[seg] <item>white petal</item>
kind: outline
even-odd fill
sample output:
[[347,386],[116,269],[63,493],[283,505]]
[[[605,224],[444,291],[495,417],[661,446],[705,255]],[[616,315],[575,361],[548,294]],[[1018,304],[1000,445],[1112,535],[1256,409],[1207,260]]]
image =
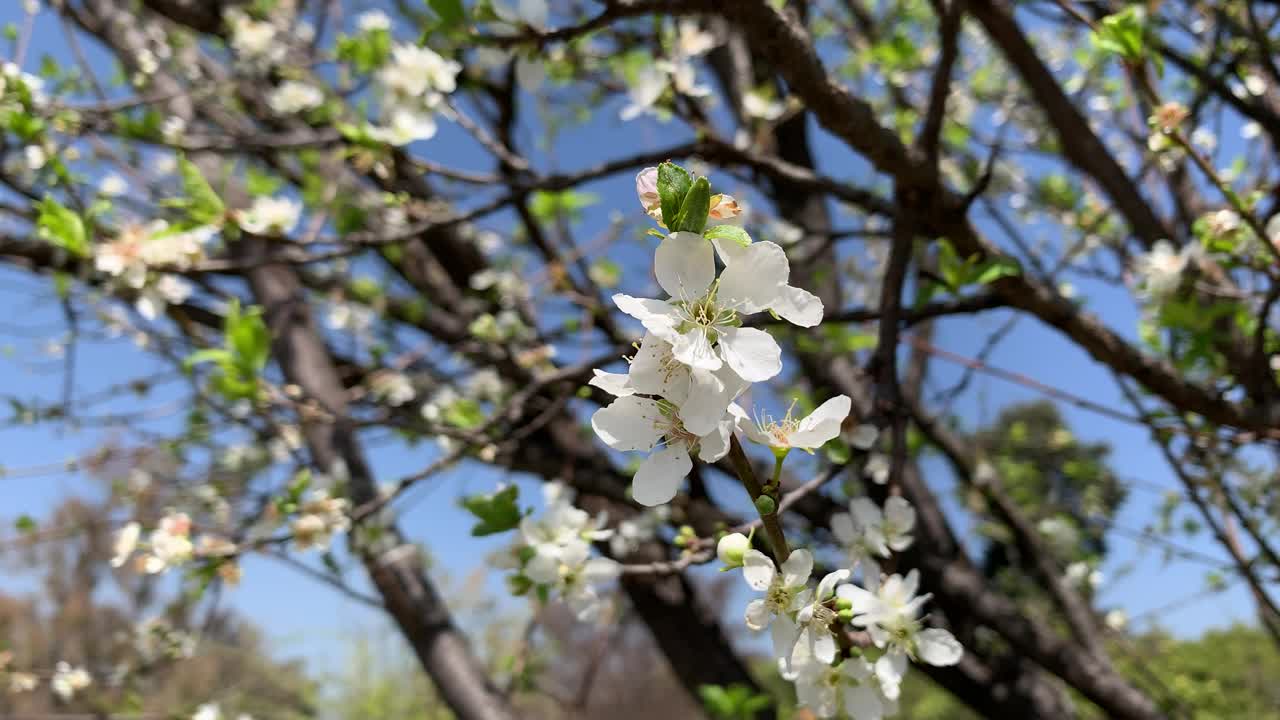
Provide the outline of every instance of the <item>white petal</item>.
[[587,560],[580,573],[582,580],[595,584],[607,582],[618,578],[621,573],[621,565],[611,559],[598,557]]
[[905,654],[899,651],[890,651],[877,660],[874,667],[877,678],[880,682],[883,693],[889,700],[895,700],[899,697],[901,682],[907,666],[907,658]]
[[673,298],[684,300],[695,300],[705,295],[715,277],[714,253],[711,244],[700,235],[689,232],[674,232],[661,241],[655,253],[654,268],[659,285]]
[[726,396],[724,384],[714,372],[700,369],[691,369],[689,391],[679,408],[678,414],[685,428],[692,433],[700,436],[705,435],[715,430],[717,425],[725,416],[730,399]]
[[704,462],[713,463],[724,457],[729,451],[729,439],[732,432],[732,423],[726,420],[717,424],[711,432],[700,437],[699,446],[699,456]]
[[839,543],[843,545],[850,545],[858,539],[858,535],[855,529],[852,517],[847,513],[834,513],[830,519],[829,526],[832,534]]
[[851,399],[844,394],[828,400],[800,421],[795,432],[790,434],[789,439],[791,446],[801,448],[817,448],[839,435],[841,424],[848,415],[851,407]]
[[827,574],[820,582],[817,590],[816,597],[818,602],[824,601],[832,595],[837,584],[849,578],[850,574],[849,570],[841,569]]
[[720,354],[728,365],[746,382],[763,382],[777,375],[781,370],[781,349],[771,335],[761,330],[753,328],[728,328],[720,332],[719,343]]
[[799,628],[787,615],[779,615],[772,624],[770,633],[775,657],[780,661],[784,672],[790,671],[792,654],[801,633]]
[[854,429],[850,436],[850,443],[856,448],[863,450],[869,450],[874,444],[878,436],[879,432],[875,426],[867,424],[861,424]]
[[814,327],[822,321],[824,307],[820,298],[801,288],[787,285],[782,288],[778,298],[770,308],[779,316],[793,324],[802,327]]
[[852,718],[859,720],[881,720],[884,716],[884,707],[879,694],[874,688],[863,685],[845,685],[843,693],[846,713]]
[[632,396],[618,398],[608,406],[596,411],[592,417],[592,426],[598,436],[613,449],[623,451],[651,449],[663,434],[658,424],[661,414],[657,403],[653,400]]
[[746,605],[745,614],[745,622],[750,629],[758,631],[763,629],[769,626],[771,620],[772,614],[763,599],[754,599]]
[[880,508],[869,497],[856,497],[850,503],[851,514],[855,525],[863,532],[868,528],[880,526],[882,519],[882,514]]
[[614,295],[612,299],[621,311],[641,321],[647,330],[670,342],[677,336],[673,314],[673,309],[667,301],[644,298],[637,298],[620,293]]
[[837,587],[836,591],[837,597],[852,602],[854,613],[865,613],[872,605],[876,603],[876,596],[864,588],[851,584],[842,584]]
[[593,377],[588,384],[599,388],[616,397],[623,397],[633,395],[636,391],[631,385],[629,374],[613,373],[595,369]]
[[745,314],[759,312],[776,304],[788,279],[789,267],[785,252],[779,245],[769,242],[757,242],[748,247],[722,272],[717,292],[717,301],[724,306],[733,308]]
[[[715,351],[705,330],[701,328],[694,328],[682,334],[678,334],[671,340],[673,357],[680,362],[691,367],[712,371],[719,370],[722,366],[721,357]],[[724,334],[721,338],[721,346],[723,350]],[[731,328],[731,330],[738,331],[742,328]],[[780,370],[780,349],[779,351],[779,372]]]
[[631,363],[629,371],[632,386],[637,392],[660,396],[679,404],[683,402],[688,391],[688,367],[673,360],[671,344],[652,332],[645,335],[637,352]]
[[632,492],[634,499],[639,503],[646,506],[654,506],[664,504],[673,498],[681,482],[692,468],[692,461],[689,455],[687,446],[682,442],[672,442],[651,454],[639,467],[633,479]]
[[834,661],[837,653],[837,645],[835,639],[831,633],[824,629],[816,629],[810,628],[809,631],[813,657],[824,664],[829,664]]
[[752,549],[745,552],[743,556],[743,575],[748,585],[755,590],[762,591],[768,590],[776,573],[773,561],[765,554],[757,550]]
[[[713,240],[712,242],[719,256],[726,267],[730,265],[735,261],[743,256],[750,245],[741,245],[735,242],[726,240]],[[724,224],[738,225],[738,223],[719,223]]]
[[810,550],[802,549],[793,550],[782,566],[785,587],[798,587],[806,584],[812,572],[814,560]]
[[920,660],[928,664],[936,666],[948,666],[957,664],[963,655],[963,648],[951,633],[943,629],[930,628],[919,632],[916,639],[917,654]]

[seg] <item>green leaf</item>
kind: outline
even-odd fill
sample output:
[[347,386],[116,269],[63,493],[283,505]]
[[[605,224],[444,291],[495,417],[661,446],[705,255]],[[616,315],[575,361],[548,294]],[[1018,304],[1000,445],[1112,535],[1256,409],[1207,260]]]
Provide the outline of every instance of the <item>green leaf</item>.
[[15,529],[21,533],[30,533],[35,531],[37,527],[36,522],[32,516],[24,514],[17,517],[15,521]]
[[689,173],[679,166],[669,162],[665,162],[658,165],[658,180],[657,184],[663,218],[669,229],[675,229],[671,222],[679,214],[693,183]]
[[204,177],[197,166],[181,155],[178,159],[179,171],[185,198],[180,204],[191,220],[200,225],[219,225],[225,216],[225,205]]
[[1017,261],[1009,257],[1002,256],[991,259],[980,265],[972,278],[972,283],[984,285],[1003,277],[1014,276],[1021,274],[1021,269]]
[[442,417],[445,423],[451,426],[466,430],[477,428],[485,422],[485,413],[478,402],[469,398],[463,398],[452,403],[444,410]]
[[752,242],[752,240],[748,233],[742,228],[730,225],[717,225],[707,228],[703,234],[707,240],[721,240],[731,242],[743,247],[749,246]]
[[466,12],[461,0],[427,0],[428,4],[439,18],[443,27],[450,27],[464,22],[466,18]]
[[183,368],[184,372],[188,372],[196,366],[207,363],[214,363],[220,365],[225,365],[229,364],[232,358],[231,353],[222,348],[208,348],[193,352],[183,360]]
[[514,485],[509,485],[489,494],[468,496],[461,499],[461,506],[479,520],[470,533],[474,536],[484,536],[508,531],[518,527],[522,514],[517,504],[519,488]]
[[265,367],[270,354],[270,336],[261,316],[261,309],[256,307],[251,308],[246,312],[241,312],[238,304],[233,303],[232,310],[227,313],[224,330],[228,347],[235,358],[237,365],[243,369],[252,371],[254,375]]
[[87,230],[84,221],[78,213],[64,206],[51,196],[47,196],[38,203],[39,213],[37,219],[38,234],[45,240],[79,258],[87,258],[90,254]]
[[1131,62],[1140,62],[1145,59],[1146,49],[1147,18],[1144,8],[1140,5],[1135,4],[1102,19],[1091,36],[1094,46],[1105,52],[1113,54]]
[[253,196],[272,196],[282,187],[283,183],[279,177],[273,174],[259,170],[251,165],[246,171],[246,190]]
[[[686,231],[701,234],[706,225],[710,208],[711,191],[709,181],[704,177],[700,177],[692,185],[684,200],[674,223],[667,222],[668,228],[673,231]],[[664,220],[668,217],[664,212]]]

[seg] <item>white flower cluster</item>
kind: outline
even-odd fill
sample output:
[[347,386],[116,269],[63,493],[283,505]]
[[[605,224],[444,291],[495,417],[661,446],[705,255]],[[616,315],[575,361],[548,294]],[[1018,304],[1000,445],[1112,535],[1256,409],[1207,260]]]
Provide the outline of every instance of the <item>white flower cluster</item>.
[[678,23],[675,36],[670,43],[670,56],[638,70],[628,88],[629,103],[620,111],[621,120],[627,121],[643,115],[657,115],[655,105],[669,86],[682,95],[695,98],[708,97],[711,93],[710,87],[697,82],[697,73],[693,62],[694,58],[704,55],[719,44],[713,35],[699,28],[695,21],[683,20]]
[[452,93],[456,88],[456,76],[461,70],[461,64],[444,58],[430,49],[410,44],[399,44],[392,48],[390,62],[379,70],[376,77],[382,104],[382,125],[369,127],[369,135],[379,141],[398,146],[433,137],[437,129],[435,116],[443,104],[445,95]]
[[553,482],[543,485],[545,507],[541,514],[521,519],[517,543],[488,558],[491,566],[514,571],[509,580],[513,593],[520,595],[533,593],[542,603],[556,597],[564,600],[580,621],[591,621],[599,616],[606,603],[597,590],[597,586],[617,578],[622,567],[611,559],[591,556],[591,542],[609,540],[614,532],[605,528],[607,518],[602,514],[594,518],[573,504],[573,492],[560,483]]
[[[847,395],[828,399],[807,416],[796,417],[791,408],[780,421],[759,410],[752,417],[734,401],[753,383],[767,381],[782,371],[781,349],[769,332],[744,325],[744,318],[763,311],[803,328],[820,324],[824,311],[820,298],[790,284],[787,254],[773,242],[754,242],[740,227],[706,224],[733,221],[741,212],[731,196],[711,194],[709,183],[669,163],[640,173],[635,184],[643,210],[667,230],[655,253],[655,275],[667,299],[647,299],[615,294],[617,307],[641,322],[647,331],[626,373],[596,372],[591,384],[617,397],[591,417],[595,433],[613,450],[650,452],[633,477],[632,495],[639,503],[655,507],[671,500],[692,465],[692,453],[711,463],[728,453],[735,432],[771,450],[780,465],[793,448],[811,452],[839,436],[853,404]],[[921,610],[929,595],[917,596],[918,574],[882,576],[878,561],[911,546],[916,513],[906,500],[892,496],[882,508],[864,497],[852,501],[849,514],[836,514],[831,529],[848,556],[850,568],[829,573],[813,589],[809,585],[814,563],[810,550],[797,549],[778,567],[738,532],[720,539],[716,555],[730,567],[742,567],[747,584],[765,595],[746,606],[745,623],[753,630],[769,629],[781,675],[795,683],[800,702],[823,719],[845,714],[857,720],[877,720],[895,712],[908,659],[939,666],[957,664],[964,650],[947,630],[924,627]],[[877,437],[874,427],[862,426],[848,437],[852,445],[868,451]],[[851,628],[863,628],[871,646],[860,654],[840,651],[852,642]],[[871,476],[888,475],[887,457]],[[861,568],[862,586],[846,582]],[[725,266],[717,277],[715,257]]]
[[161,574],[173,568],[182,566],[198,558],[213,558],[222,559],[217,569],[222,578],[233,585],[239,582],[240,570],[233,557],[237,551],[237,546],[225,538],[210,534],[201,535],[194,543],[192,539],[192,520],[185,512],[169,511],[147,536],[146,540],[142,541],[142,525],[132,520],[117,531],[114,539],[111,566],[117,568],[124,566],[137,553],[134,569],[149,574]]
[[[752,242],[744,231],[722,234],[713,227],[705,233],[676,230],[663,237],[655,253],[655,275],[667,299],[642,299],[619,293],[612,298],[622,311],[641,321],[647,331],[626,375],[598,371],[591,383],[618,398],[594,414],[591,422],[598,436],[613,449],[624,451],[653,451],[637,470],[631,491],[638,502],[651,506],[669,502],[692,467],[691,455],[696,452],[705,462],[716,462],[728,452],[730,433],[742,428],[752,439],[774,447],[814,449],[836,436],[851,404],[848,397],[831,399],[809,417],[793,421],[790,414],[779,423],[767,418],[754,424],[734,400],[753,383],[769,380],[782,371],[781,348],[768,332],[743,325],[744,317],[767,311],[800,326],[811,327],[822,321],[822,300],[789,284],[789,263],[783,249],[773,242]],[[657,168],[648,168],[637,177],[637,193],[646,212],[663,224]],[[706,218],[717,220],[735,217],[737,205],[730,196],[707,193]],[[726,265],[723,272],[716,276],[715,255]]]
[[155,221],[148,223],[126,225],[115,239],[94,246],[94,266],[97,271],[111,278],[124,287],[137,292],[135,306],[139,313],[151,321],[159,316],[167,306],[184,302],[192,293],[192,286],[187,280],[170,272],[188,269],[205,257],[205,247],[217,230],[212,227],[201,227],[181,232],[172,232],[165,221]]
[[229,43],[239,62],[246,67],[261,70],[268,70],[281,62],[287,54],[288,46],[279,36],[279,30],[272,22],[258,19],[237,8],[227,8],[223,15],[223,19],[230,33]]
[[[60,660],[56,665],[49,681],[51,691],[63,702],[69,701],[79,692],[89,687],[94,680],[87,670]],[[8,668],[13,656],[10,651],[0,652],[0,678],[6,682],[8,692],[15,695],[34,691],[40,686],[40,676],[32,672],[22,671]]]
[[323,489],[314,489],[309,491],[299,504],[298,513],[290,524],[295,548],[299,550],[317,549],[327,550],[334,534],[350,529],[349,500],[332,497],[328,491]]
[[[720,539],[717,555],[730,566],[741,566],[748,586],[765,594],[747,605],[744,619],[750,630],[769,630],[776,660],[782,677],[795,683],[798,701],[822,719],[843,715],[856,720],[877,720],[897,713],[897,703],[909,660],[937,666],[955,665],[964,653],[962,647],[946,629],[924,628],[920,611],[930,595],[917,595],[918,573],[884,577],[878,572],[863,571],[865,588],[848,582],[850,570],[842,569],[826,574],[814,589],[808,586],[814,563],[810,550],[795,549],[779,569],[767,555],[750,548],[749,540],[736,532]],[[865,630],[874,647],[845,656],[840,650],[846,625]]]

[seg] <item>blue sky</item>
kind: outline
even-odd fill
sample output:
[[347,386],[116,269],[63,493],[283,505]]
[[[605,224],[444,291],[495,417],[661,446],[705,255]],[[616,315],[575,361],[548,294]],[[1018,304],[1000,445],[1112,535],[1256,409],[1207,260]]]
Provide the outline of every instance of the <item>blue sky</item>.
[[[340,659],[344,635],[354,627],[377,628],[381,618],[366,608],[270,559],[248,560],[243,585],[225,597],[274,637],[281,655],[306,655],[320,668],[332,668]],[[46,343],[66,330],[51,284],[8,270],[0,270],[0,306],[10,310],[0,318],[0,397],[56,399],[62,391],[63,361],[43,354]],[[412,539],[424,542],[455,582],[471,573],[486,553],[506,542],[503,538],[471,539],[469,520],[453,503],[461,493],[490,490],[502,478],[499,473],[468,468],[440,477],[410,496],[400,522]],[[1036,379],[1111,407],[1126,407],[1107,372],[1055,332],[1027,318],[990,357],[991,365],[1018,370]],[[1115,535],[1101,602],[1136,615],[1202,589],[1206,567],[1183,561],[1164,562],[1160,550]],[[1112,444],[1112,465],[1126,478],[1139,481],[1117,520],[1120,526],[1138,531],[1153,519],[1162,489],[1176,484],[1143,429],[1065,405],[1063,411],[1078,437]],[[574,170],[610,158],[675,144],[671,128],[649,119],[622,126],[615,103],[599,108],[589,123],[561,137],[553,148],[534,148],[530,128],[522,129],[520,145],[541,169]],[[75,431],[64,425],[46,424],[33,427],[0,427],[0,463],[11,470],[54,464],[96,449],[103,441],[129,436],[122,430],[94,428]],[[102,389],[166,367],[124,340],[82,341],[76,348],[75,396],[87,397]],[[0,527],[10,528],[12,519],[27,513],[39,520],[69,495],[98,492],[99,485],[74,473],[54,472],[0,478]],[[1182,635],[1250,618],[1252,604],[1237,585],[1226,592],[1161,616],[1161,623]],[[991,418],[1007,404],[1039,398],[1028,389],[979,375],[955,408],[970,427]],[[608,228],[610,212],[637,212],[631,176],[622,174],[587,185],[602,201],[585,213],[577,237],[591,238]],[[1138,316],[1127,291],[1094,282],[1075,282],[1089,309],[1131,337]],[[1008,316],[997,312],[941,322],[936,345],[971,356]],[[181,415],[179,384],[169,384],[143,402],[127,401],[98,406],[84,415],[154,408],[158,417],[129,427],[171,432]],[[444,122],[438,137],[415,148],[438,164],[488,170],[468,135]],[[379,478],[389,480],[419,469],[431,461],[431,450],[381,443],[369,453]],[[865,164],[820,131],[814,151],[825,173],[857,180],[865,174]],[[56,19],[47,14],[39,18],[27,65],[34,68],[43,53],[68,57]],[[959,376],[961,369],[936,359],[933,372],[940,386]],[[952,481],[940,463],[929,463],[929,482],[948,489]],[[17,19],[20,3],[0,3],[0,25]],[[0,581],[0,589],[23,591],[32,586],[20,577]],[[1192,539],[1183,542],[1216,557],[1223,556],[1210,542]],[[511,227],[501,214],[482,224],[503,234]],[[500,598],[503,586],[497,574],[491,574],[484,591]],[[616,257],[640,257],[640,244]],[[637,286],[637,272],[626,272],[627,286]],[[954,504],[952,492],[940,488],[940,495]]]

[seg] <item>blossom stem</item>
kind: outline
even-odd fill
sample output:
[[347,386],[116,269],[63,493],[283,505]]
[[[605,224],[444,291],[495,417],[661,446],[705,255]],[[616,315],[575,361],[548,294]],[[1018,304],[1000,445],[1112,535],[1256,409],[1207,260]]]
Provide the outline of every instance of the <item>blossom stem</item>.
[[[731,434],[728,457],[735,471],[754,502],[762,496],[769,497],[759,483],[752,466],[735,434]],[[777,513],[761,513],[760,517],[776,561],[781,564],[791,554]]]
[[776,494],[780,487],[781,472],[786,455],[785,453],[777,453],[775,456],[775,465],[772,477],[768,485],[765,486],[765,492],[772,494]]

